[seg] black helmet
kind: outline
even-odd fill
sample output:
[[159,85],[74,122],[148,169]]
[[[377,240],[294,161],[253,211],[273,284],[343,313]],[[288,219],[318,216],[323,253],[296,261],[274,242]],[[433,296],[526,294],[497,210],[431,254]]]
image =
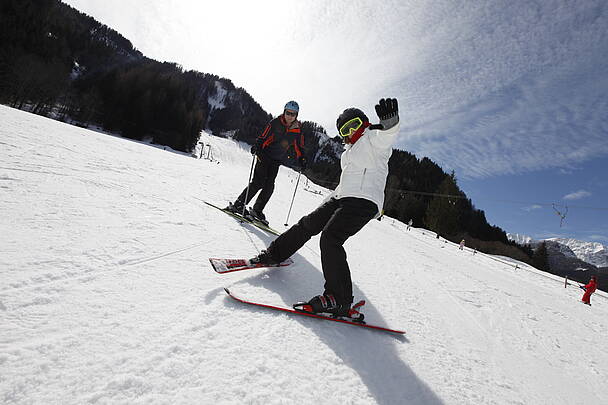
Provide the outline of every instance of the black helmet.
[[364,112],[357,108],[348,108],[343,111],[337,119],[336,124],[338,130],[347,122],[352,119],[357,117],[361,119],[364,123],[369,121],[368,117],[366,116]]

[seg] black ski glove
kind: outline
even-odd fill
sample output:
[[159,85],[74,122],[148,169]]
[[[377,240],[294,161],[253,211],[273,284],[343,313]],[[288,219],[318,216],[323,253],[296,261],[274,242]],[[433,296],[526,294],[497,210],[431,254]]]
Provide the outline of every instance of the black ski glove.
[[302,156],[300,156],[299,160],[299,164],[302,170],[305,170],[307,166],[307,161],[306,157]]
[[257,143],[253,145],[252,145],[251,149],[251,153],[252,155],[256,155],[257,152],[259,148],[258,144]]
[[395,126],[399,122],[398,109],[398,104],[397,99],[393,98],[389,98],[385,99],[380,99],[378,103],[375,107],[376,112],[380,120],[380,125],[382,125],[383,129],[387,130]]

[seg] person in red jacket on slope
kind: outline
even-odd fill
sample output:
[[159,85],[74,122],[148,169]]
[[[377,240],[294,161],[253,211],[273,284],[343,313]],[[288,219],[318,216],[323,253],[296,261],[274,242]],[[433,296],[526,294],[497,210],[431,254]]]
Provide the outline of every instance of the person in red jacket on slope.
[[[292,166],[299,165],[301,171],[306,170],[306,152],[304,148],[304,135],[301,129],[301,124],[298,119],[299,109],[298,102],[290,101],[285,105],[283,113],[268,124],[251,149],[251,153],[256,156],[255,169],[250,183],[242,192],[234,203],[230,203],[226,209],[231,212],[239,214],[244,213],[268,225],[266,218],[263,211],[273,193],[279,168],[282,165]],[[260,192],[251,210],[246,211],[245,207],[260,190]]]
[[595,275],[591,277],[591,279],[587,285],[583,286],[580,287],[585,290],[585,292],[582,298],[582,302],[588,305],[591,305],[590,300],[591,295],[594,293],[597,287],[596,282],[596,277]]

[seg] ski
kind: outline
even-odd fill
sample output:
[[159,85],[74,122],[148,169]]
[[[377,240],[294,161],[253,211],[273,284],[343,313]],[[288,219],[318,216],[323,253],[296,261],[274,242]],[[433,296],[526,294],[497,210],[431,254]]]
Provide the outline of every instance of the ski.
[[274,265],[262,264],[254,264],[250,263],[249,259],[237,259],[215,258],[208,258],[214,270],[218,273],[223,274],[238,271],[253,269],[263,268],[284,267],[293,264],[293,260],[289,258],[282,262]]
[[269,226],[258,220],[251,218],[245,217],[241,215],[227,210],[206,201],[200,200],[208,205],[221,211],[229,215],[238,220],[255,226],[260,229],[275,235],[280,235],[280,233]]
[[336,318],[320,314],[312,313],[281,306],[269,305],[246,300],[238,297],[232,292],[228,288],[224,288],[227,294],[233,299],[239,302],[250,305],[284,312],[297,315],[301,315],[314,318],[331,321],[377,330],[390,333],[403,335],[406,331],[397,330],[374,325],[368,324],[364,322],[354,321],[342,318]]

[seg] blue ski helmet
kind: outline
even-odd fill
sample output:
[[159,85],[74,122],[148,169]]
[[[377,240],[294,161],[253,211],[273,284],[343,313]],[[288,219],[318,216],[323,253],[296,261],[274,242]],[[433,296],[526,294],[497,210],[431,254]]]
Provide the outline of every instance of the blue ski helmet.
[[285,104],[284,110],[288,110],[295,111],[297,114],[299,111],[299,106],[297,102],[292,100],[293,101],[290,101]]

